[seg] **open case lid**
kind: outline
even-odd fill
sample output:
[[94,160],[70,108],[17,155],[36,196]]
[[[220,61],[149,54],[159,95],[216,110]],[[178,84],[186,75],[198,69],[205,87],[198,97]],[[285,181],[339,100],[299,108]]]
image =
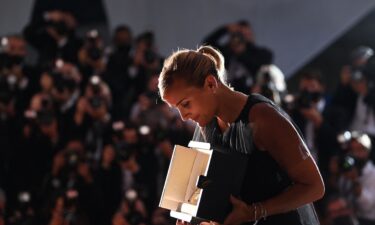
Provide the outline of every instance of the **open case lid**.
[[193,194],[197,191],[197,180],[200,175],[206,175],[209,163],[212,154],[209,143],[195,142],[191,141],[189,144],[189,148],[182,146],[176,144],[170,163],[162,194],[159,206],[174,211],[181,211],[181,208],[184,203],[189,203],[189,200]]

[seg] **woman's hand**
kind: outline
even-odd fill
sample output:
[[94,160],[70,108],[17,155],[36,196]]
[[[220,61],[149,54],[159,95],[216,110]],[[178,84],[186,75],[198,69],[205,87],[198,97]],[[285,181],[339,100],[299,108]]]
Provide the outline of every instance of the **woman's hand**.
[[182,220],[177,219],[176,221],[176,225],[189,225],[191,224]]
[[230,200],[233,206],[232,212],[228,215],[224,222],[224,225],[232,225],[241,224],[245,222],[251,221],[253,217],[252,213],[253,214],[252,210],[250,210],[247,204],[239,199],[233,196],[230,196]]

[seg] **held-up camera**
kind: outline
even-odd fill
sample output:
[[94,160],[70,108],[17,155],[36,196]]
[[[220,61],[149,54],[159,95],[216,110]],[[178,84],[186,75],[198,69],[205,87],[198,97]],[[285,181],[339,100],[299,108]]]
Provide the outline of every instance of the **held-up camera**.
[[313,105],[312,104],[317,102],[322,96],[323,95],[319,92],[312,92],[305,90],[303,90],[298,97],[296,101],[296,106],[299,108],[309,108]]
[[137,210],[136,206],[136,202],[139,198],[138,199],[138,194],[136,190],[132,189],[128,190],[127,190],[125,194],[125,200],[128,206],[129,210],[129,212],[125,214],[124,213],[124,218],[130,223],[128,224],[132,224],[136,225],[141,224],[145,222],[144,219],[143,215]]
[[90,59],[94,60],[94,61],[98,60],[102,57],[103,53],[102,49],[100,47],[99,49],[98,42],[100,37],[98,31],[94,29],[95,30],[90,30],[86,35],[87,45],[88,43],[87,53]]
[[99,108],[105,103],[103,98],[101,95],[101,80],[99,76],[96,75],[91,77],[90,82],[89,84],[93,94],[93,96],[89,98],[89,104],[93,107],[91,108],[97,109]]
[[53,121],[55,117],[54,116],[53,107],[53,103],[52,99],[46,97],[41,99],[41,108],[37,113],[36,111],[37,121],[38,121],[40,125],[50,125]]

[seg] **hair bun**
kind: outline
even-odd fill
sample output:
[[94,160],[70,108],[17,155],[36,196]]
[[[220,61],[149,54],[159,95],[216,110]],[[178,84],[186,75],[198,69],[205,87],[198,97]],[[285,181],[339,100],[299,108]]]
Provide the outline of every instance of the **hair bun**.
[[216,68],[218,72],[218,76],[223,80],[224,76],[224,58],[220,52],[216,49],[210,46],[202,46],[197,49],[197,52],[201,53],[205,55],[211,59],[213,61],[214,61]]

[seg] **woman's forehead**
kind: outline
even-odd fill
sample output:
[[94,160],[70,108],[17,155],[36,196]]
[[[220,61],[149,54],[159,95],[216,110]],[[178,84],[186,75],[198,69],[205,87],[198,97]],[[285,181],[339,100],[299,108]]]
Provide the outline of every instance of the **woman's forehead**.
[[166,89],[164,93],[163,98],[170,106],[174,107],[183,100],[188,98],[195,94],[199,89],[191,85],[188,85],[186,82],[182,81],[175,81],[171,86]]

